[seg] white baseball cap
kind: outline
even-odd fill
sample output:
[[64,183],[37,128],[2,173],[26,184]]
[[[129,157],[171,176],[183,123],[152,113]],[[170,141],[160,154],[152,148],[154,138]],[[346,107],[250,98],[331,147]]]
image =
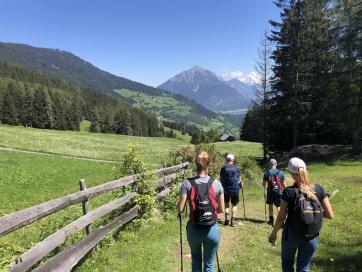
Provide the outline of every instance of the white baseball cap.
[[235,159],[234,155],[233,154],[229,154],[226,156],[226,160],[230,161],[234,161]]
[[288,163],[288,167],[287,168],[288,172],[295,174],[298,174],[300,168],[304,168],[304,170],[308,170],[307,169],[305,162],[299,158],[295,157],[291,159],[290,159]]

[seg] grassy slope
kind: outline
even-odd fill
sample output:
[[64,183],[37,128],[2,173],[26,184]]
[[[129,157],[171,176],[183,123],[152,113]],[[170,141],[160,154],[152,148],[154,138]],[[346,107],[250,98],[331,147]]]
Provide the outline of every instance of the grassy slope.
[[[362,253],[362,214],[360,210],[362,206],[362,162],[338,162],[332,165],[320,164],[313,164],[310,168],[311,176],[313,180],[323,185],[326,190],[331,192],[339,188],[340,192],[331,200],[336,216],[335,221],[326,221],[321,234],[319,248],[314,258],[312,271],[362,271],[362,261],[360,257]],[[104,246],[93,260],[88,260],[76,271],[179,271],[178,240],[178,221],[172,217],[167,220],[161,220],[143,228],[136,234],[126,233],[119,237],[117,242],[112,247]],[[269,226],[265,224],[263,197],[263,191],[261,187],[248,184],[245,190],[247,220],[239,220],[237,228],[222,227],[222,239],[219,251],[221,265],[224,271],[280,271],[280,242],[275,248],[267,243],[267,237],[271,230]],[[190,271],[189,258],[186,258],[186,271]],[[188,252],[188,247],[186,243],[183,248]],[[242,215],[241,204],[238,214]]]
[[229,122],[225,122],[224,118],[220,115],[218,115],[218,118],[207,118],[201,115],[192,113],[192,108],[188,105],[177,100],[166,93],[161,96],[155,95],[150,95],[143,93],[124,89],[115,90],[115,92],[126,98],[131,100],[135,105],[143,108],[150,111],[162,116],[167,119],[180,122],[184,122],[197,125],[207,129],[212,127],[232,134],[237,135],[238,131],[237,127]]
[[[35,205],[45,201],[71,193],[79,190],[79,186],[78,182],[80,178],[85,178],[88,186],[90,187],[112,179],[112,164],[106,164],[62,158],[55,156],[41,156],[37,155],[11,152],[0,152],[0,216]],[[32,225],[1,238],[0,247],[0,271],[7,271],[6,266],[19,255],[61,227],[81,216],[82,212],[80,205],[75,205],[37,222]],[[93,200],[92,207],[98,206],[105,200],[100,197]],[[76,236],[80,237],[81,233]]]
[[0,125],[0,146],[5,147],[10,147],[24,150],[35,151],[79,157],[110,160],[119,160],[121,153],[128,144],[138,144],[147,163],[157,163],[170,149],[179,147],[189,142],[178,139],[172,139],[157,137],[140,137],[120,135],[82,132],[46,130]]
[[[34,129],[29,128],[0,125],[0,147],[9,147],[24,150],[56,154],[67,155],[77,157],[118,161],[123,150],[129,144],[136,144],[140,146],[140,149],[147,163],[158,163],[167,154],[168,150],[177,148],[189,144],[190,136],[180,135],[175,139],[156,137],[141,137],[111,134],[93,133],[86,132],[87,123],[82,123],[81,132]],[[255,143],[237,141],[230,143],[214,143],[220,152],[226,152],[243,153],[247,156],[251,156],[256,157],[261,156],[261,144]]]
[[[73,192],[78,191],[78,182],[79,178],[85,178],[89,187],[111,179],[113,165],[87,161],[83,161],[55,156],[45,156],[5,151],[0,151],[0,216]],[[82,124],[83,132],[74,132],[32,129],[0,125],[0,137],[2,141],[0,145],[13,148],[75,156],[87,156],[91,158],[108,159],[119,159],[120,153],[125,145],[130,142],[140,144],[145,152],[142,152],[148,162],[155,162],[154,158],[159,158],[172,148],[176,148],[183,144],[187,144],[189,139],[184,138],[184,141],[176,139],[134,137],[126,136],[86,133],[87,124]],[[18,256],[36,243],[63,226],[81,215],[81,205],[74,205],[66,210],[39,221],[26,228],[17,231],[1,239],[0,248],[0,271],[6,270],[6,266]],[[257,145],[251,144],[253,148],[247,148],[248,144],[235,142],[228,145],[233,148],[244,146],[245,150],[254,154],[258,150]],[[90,205],[94,208],[110,200],[111,196],[93,198]],[[161,250],[159,245],[155,244],[154,251],[156,255],[148,255],[148,261],[151,268],[153,261]],[[165,244],[169,244],[175,237],[174,233],[163,240]],[[159,233],[154,235],[155,239],[164,233],[164,229],[156,227],[155,231]],[[219,143],[218,148],[223,151],[227,148],[228,143]],[[140,244],[132,249],[149,251]],[[173,263],[173,257],[169,256],[163,263]],[[163,251],[162,255],[167,255],[168,247],[162,247]],[[81,233],[75,237],[80,239]],[[115,248],[121,246],[116,243]],[[139,235],[145,235],[142,231]],[[129,237],[136,235],[131,233]],[[138,255],[143,258],[144,254]]]

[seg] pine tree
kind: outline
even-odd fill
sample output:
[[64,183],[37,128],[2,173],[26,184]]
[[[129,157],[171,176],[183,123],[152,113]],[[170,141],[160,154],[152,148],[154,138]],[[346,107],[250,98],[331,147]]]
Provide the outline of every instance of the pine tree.
[[340,121],[344,125],[343,129],[347,132],[345,137],[351,139],[353,146],[353,152],[356,154],[361,154],[362,120],[362,39],[361,35],[362,31],[362,2],[355,0],[339,0],[337,2],[335,15],[337,19],[336,23],[333,27],[335,38],[335,45],[338,55],[338,63],[335,70],[335,75],[338,79],[339,87],[340,107],[344,110],[340,114]]
[[272,66],[271,55],[271,44],[268,38],[267,30],[265,31],[261,40],[260,45],[258,51],[258,59],[256,63],[256,70],[258,77],[259,81],[255,84],[256,90],[257,103],[260,105],[263,111],[262,129],[263,137],[262,141],[263,143],[263,154],[264,160],[266,160],[268,149],[267,137],[268,137],[267,127],[268,121],[268,116],[267,112],[269,109],[269,105],[268,103],[270,95],[270,83],[272,75],[271,64]]
[[46,90],[42,88],[39,88],[35,91],[34,96],[33,111],[34,109],[33,116],[33,126],[37,128],[50,128],[51,126],[50,106],[46,95]]
[[1,122],[6,124],[13,125],[18,125],[17,111],[16,106],[16,100],[14,96],[15,91],[16,93],[15,85],[11,83],[10,83],[3,97],[4,98],[3,105],[1,113]]
[[274,148],[284,150],[298,145],[317,141],[316,132],[322,128],[319,124],[325,124],[325,109],[329,109],[328,90],[328,83],[331,59],[328,52],[330,44],[330,38],[328,31],[326,8],[327,1],[301,0],[288,1],[280,0],[276,3],[282,10],[281,15],[282,23],[270,22],[275,27],[270,38],[277,45],[272,55],[276,65],[273,68],[274,78],[272,82],[271,98],[269,102],[271,106],[270,114],[273,118],[270,123],[272,130],[269,138]]
[[32,93],[28,90],[27,90],[24,97],[24,102],[23,106],[24,110],[23,111],[22,124],[27,127],[32,127],[33,113],[33,97]]

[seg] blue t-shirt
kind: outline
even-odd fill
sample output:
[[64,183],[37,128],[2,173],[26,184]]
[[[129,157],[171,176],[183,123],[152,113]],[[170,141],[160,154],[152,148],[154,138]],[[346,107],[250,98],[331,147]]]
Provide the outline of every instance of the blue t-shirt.
[[273,168],[272,168],[268,170],[264,173],[263,181],[266,181],[268,185],[268,189],[271,189],[271,187],[268,181],[269,181],[269,177],[270,175],[274,176],[278,174],[279,171],[279,174],[280,180],[283,184],[285,180],[285,175],[283,171]]

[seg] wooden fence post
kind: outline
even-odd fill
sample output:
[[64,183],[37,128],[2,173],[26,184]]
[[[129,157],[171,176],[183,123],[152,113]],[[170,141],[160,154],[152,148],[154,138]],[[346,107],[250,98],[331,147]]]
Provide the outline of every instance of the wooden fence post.
[[[167,175],[167,171],[163,173],[164,188],[165,190],[166,188],[166,178],[165,178]],[[163,163],[164,168],[166,168],[167,165],[165,164],[167,163]]]
[[134,181],[132,185],[132,192],[136,192],[138,191],[138,187],[136,183],[137,179],[135,174],[133,169],[132,171],[131,169],[131,174],[133,178],[133,182]]
[[182,172],[184,180],[186,179],[186,172],[185,167],[183,161],[182,164]]
[[[89,201],[88,199],[84,201],[82,201],[82,203],[83,215],[87,215],[85,214],[89,213],[90,208],[89,207]],[[87,189],[87,187],[85,179],[80,179],[79,183],[80,187],[80,191],[83,191]],[[91,224],[90,224],[85,227],[86,235],[89,235],[92,230],[92,228]],[[91,256],[94,256],[95,252],[96,249],[94,247],[91,252]]]
[[[83,216],[84,215],[86,215],[89,211],[89,203],[88,198],[86,201],[82,201]],[[80,187],[80,190],[83,191],[87,189],[86,183],[84,179],[80,179],[79,183]],[[85,229],[87,236],[91,231],[91,225],[87,225]]]

